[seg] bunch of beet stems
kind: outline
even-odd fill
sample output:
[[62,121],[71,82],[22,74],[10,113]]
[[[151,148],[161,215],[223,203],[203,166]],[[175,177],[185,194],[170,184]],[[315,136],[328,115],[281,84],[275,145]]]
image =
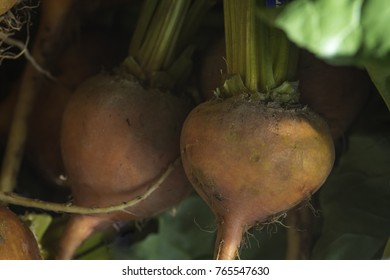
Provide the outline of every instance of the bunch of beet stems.
[[203,103],[194,108],[188,116],[183,126],[181,137],[181,151],[183,165],[188,178],[196,190],[214,212],[217,224],[217,236],[215,246],[215,259],[239,259],[239,251],[245,232],[256,225],[261,226],[276,220],[302,201],[307,200],[325,181],[333,165],[334,159],[334,147],[327,124],[320,116],[298,102],[299,94],[297,90],[296,72],[298,55],[297,49],[287,38],[284,33],[262,20],[267,11],[266,0],[224,0],[224,12],[227,73],[224,85],[216,90],[217,98]]
[[173,90],[183,85],[187,80],[191,71],[192,65],[192,61],[191,57],[195,47],[193,37],[201,23],[202,18],[208,10],[214,3],[214,1],[196,0],[192,1],[174,0],[170,0],[160,3],[156,0],[148,0],[143,4],[138,22],[130,43],[129,54],[122,64],[124,70],[152,87]]
[[225,86],[222,90],[224,95],[232,95],[246,91],[250,91],[259,94],[261,99],[280,98],[282,103],[296,103],[299,96],[294,83],[296,79],[296,73],[298,58],[298,49],[290,42],[282,31],[268,25],[261,17],[261,10],[266,8],[263,0],[258,0],[244,1],[240,4],[227,0],[224,3],[224,13],[226,52],[227,74],[232,77],[227,79]]

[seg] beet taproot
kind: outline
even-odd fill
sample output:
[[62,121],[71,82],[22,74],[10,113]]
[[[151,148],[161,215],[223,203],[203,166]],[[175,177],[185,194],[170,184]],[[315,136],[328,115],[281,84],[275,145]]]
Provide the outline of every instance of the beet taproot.
[[4,206],[0,206],[0,260],[37,260],[41,259],[39,247],[34,235],[27,226],[27,225],[23,223],[17,215],[10,210]]

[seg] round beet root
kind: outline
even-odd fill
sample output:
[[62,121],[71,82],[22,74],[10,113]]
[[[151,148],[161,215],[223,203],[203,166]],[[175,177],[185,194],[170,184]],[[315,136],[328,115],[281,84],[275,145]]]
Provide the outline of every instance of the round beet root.
[[[63,118],[61,144],[63,159],[76,204],[89,207],[101,207],[118,204],[131,200],[145,193],[167,167],[171,163],[180,155],[179,146],[180,133],[183,121],[189,110],[188,104],[173,95],[154,89],[146,89],[130,76],[125,76],[102,74],[88,80],[80,86],[72,96],[66,108]],[[77,215],[73,216],[62,241],[59,258],[70,258],[78,246],[95,228],[107,225],[117,220],[131,220],[148,218],[180,201],[192,189],[180,164],[169,176],[160,187],[145,200],[125,212],[87,216]]]
[[237,256],[243,233],[251,227],[284,212],[307,198],[321,186],[330,172],[334,161],[334,147],[327,125],[322,119],[309,109],[300,107],[284,108],[257,100],[246,93],[234,97],[212,100],[198,106],[188,116],[183,127],[181,137],[181,149],[182,159],[186,174],[196,190],[206,201],[217,217],[218,231],[215,253],[216,259],[233,259]]
[[0,206],[0,260],[36,260],[41,259],[40,251],[36,240],[33,234],[27,226],[20,220],[18,216],[4,206]]

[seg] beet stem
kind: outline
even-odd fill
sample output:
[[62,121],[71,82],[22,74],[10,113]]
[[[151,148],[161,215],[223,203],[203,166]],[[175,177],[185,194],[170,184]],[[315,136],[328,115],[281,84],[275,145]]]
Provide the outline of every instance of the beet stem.
[[140,13],[142,16],[139,17],[137,22],[135,31],[134,31],[133,35],[129,49],[129,54],[130,56],[136,54],[141,47],[143,41],[145,37],[146,32],[150,24],[150,22],[155,11],[156,7],[158,3],[156,0],[147,0],[142,6]]
[[275,86],[274,74],[272,67],[272,59],[269,41],[270,41],[270,28],[257,17],[256,12],[263,5],[251,0],[238,1],[232,0],[224,0],[224,9],[226,48],[227,70],[229,75],[239,75],[247,88],[253,92],[266,91]]
[[[289,91],[285,92],[281,86],[286,81],[292,82],[296,75],[297,62],[298,56],[297,47],[291,43],[283,32],[267,23],[259,14],[264,13],[267,8],[264,2],[260,1],[250,0],[237,1],[233,0],[224,0],[225,39],[226,49],[227,72],[229,77],[238,76],[240,78],[230,78],[226,80],[222,90],[225,97],[243,93],[244,92],[261,93],[264,99],[269,98],[273,99],[272,92],[277,89],[278,94],[286,95],[283,100],[287,99],[289,102],[290,96]],[[293,95],[290,101],[295,101],[295,96]]]
[[189,1],[178,1],[168,0],[164,1],[146,0],[141,10],[140,15],[129,49],[128,57],[123,61],[122,65],[124,70],[142,81],[147,81],[153,87],[171,89],[183,80],[187,79],[192,66],[191,60],[193,45],[193,35],[199,27],[203,17],[215,2],[209,0]]
[[[165,70],[167,66],[171,65],[174,60],[174,50],[184,21],[190,5],[190,1],[161,1],[161,3],[154,0],[145,1],[142,11],[141,16],[138,21],[136,30],[129,49],[129,56],[134,57],[145,74],[147,79],[150,79],[155,71]],[[123,62],[126,64],[126,60]]]

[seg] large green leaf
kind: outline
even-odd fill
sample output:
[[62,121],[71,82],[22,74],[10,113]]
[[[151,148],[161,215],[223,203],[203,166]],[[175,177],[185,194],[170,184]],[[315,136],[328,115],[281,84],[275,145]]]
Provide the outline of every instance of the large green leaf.
[[387,0],[295,0],[284,8],[280,13],[276,20],[276,25],[285,31],[291,40],[298,44],[298,45],[311,51],[322,58],[331,60],[337,62],[348,61],[351,63],[357,63],[366,59],[383,58],[389,56],[390,46],[390,31],[388,27],[388,19],[390,15],[390,7]]
[[390,45],[390,30],[388,27],[388,22],[390,15],[390,9],[389,2],[385,0],[365,0],[362,10],[361,26],[364,35],[362,43],[363,45],[363,56],[370,58],[374,57],[377,58],[382,58],[389,55]]
[[358,51],[362,42],[363,32],[360,24],[361,8],[364,0],[331,0],[321,1],[297,0],[288,5],[280,15],[277,20],[277,25],[286,31],[291,40],[300,46],[308,49],[320,56],[326,58],[332,58],[336,56],[354,56]]
[[388,0],[295,0],[284,8],[279,14],[275,22],[277,26],[284,30],[292,41],[301,47],[307,49],[323,59],[333,63],[358,65],[366,67],[371,77],[386,103],[390,109],[390,88],[389,84],[390,74],[390,28],[388,28],[388,21],[390,17],[390,6]]

